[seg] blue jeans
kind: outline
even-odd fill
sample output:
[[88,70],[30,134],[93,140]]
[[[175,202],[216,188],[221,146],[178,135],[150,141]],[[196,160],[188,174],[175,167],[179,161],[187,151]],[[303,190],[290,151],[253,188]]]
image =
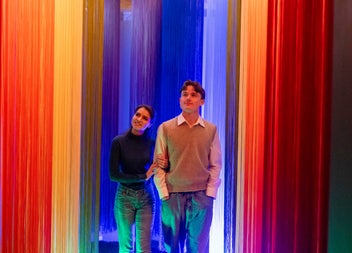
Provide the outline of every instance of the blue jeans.
[[152,185],[150,185],[143,189],[139,190],[135,190],[119,184],[115,198],[114,213],[118,229],[119,253],[142,252],[151,252],[151,232],[154,216],[155,200]]
[[165,248],[168,253],[178,253],[183,252],[186,245],[186,253],[203,253],[208,252],[209,233],[213,214],[213,198],[206,196],[205,191],[196,191],[198,192],[172,193],[171,192],[169,200],[162,201],[162,223],[164,239],[164,244]]

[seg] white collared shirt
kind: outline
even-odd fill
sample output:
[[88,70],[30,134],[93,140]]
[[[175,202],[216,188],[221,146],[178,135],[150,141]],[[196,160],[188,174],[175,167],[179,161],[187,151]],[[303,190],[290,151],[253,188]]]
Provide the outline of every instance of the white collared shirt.
[[185,119],[182,113],[181,114],[177,116],[177,122],[178,126],[184,123],[185,122],[191,127],[192,127],[198,124],[202,126],[203,127],[205,127],[205,125],[202,117],[200,115],[198,118],[196,122],[192,125]]

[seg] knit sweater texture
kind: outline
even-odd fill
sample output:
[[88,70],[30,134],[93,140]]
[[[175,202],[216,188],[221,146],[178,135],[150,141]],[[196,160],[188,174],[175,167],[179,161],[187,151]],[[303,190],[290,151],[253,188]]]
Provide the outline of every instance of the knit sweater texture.
[[190,192],[202,190],[206,190],[209,177],[209,154],[214,137],[217,130],[215,125],[205,120],[204,119],[205,127],[198,124],[190,128],[186,123],[177,126],[177,117],[163,123],[160,127],[163,127],[166,143],[168,148],[168,152],[170,167],[166,174],[166,181],[168,192]]
[[112,142],[110,154],[110,179],[130,188],[138,190],[145,187],[146,179],[146,172],[152,163],[155,142],[145,134],[140,136],[132,134],[131,129],[125,133],[114,138]]

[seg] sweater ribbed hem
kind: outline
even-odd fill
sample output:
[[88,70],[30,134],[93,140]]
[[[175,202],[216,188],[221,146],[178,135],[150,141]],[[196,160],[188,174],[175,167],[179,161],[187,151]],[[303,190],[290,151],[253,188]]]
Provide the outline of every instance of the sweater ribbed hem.
[[207,187],[206,184],[197,184],[199,185],[193,184],[189,186],[185,186],[169,185],[169,184],[167,185],[168,191],[169,193],[176,192],[192,192],[206,190]]

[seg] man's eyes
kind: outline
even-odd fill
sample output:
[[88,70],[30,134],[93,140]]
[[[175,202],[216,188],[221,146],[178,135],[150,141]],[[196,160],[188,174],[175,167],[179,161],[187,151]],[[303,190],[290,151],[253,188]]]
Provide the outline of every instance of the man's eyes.
[[192,97],[196,97],[197,95],[197,93],[193,93],[187,94],[189,93],[183,93],[183,96],[187,97],[187,96],[191,95]]

